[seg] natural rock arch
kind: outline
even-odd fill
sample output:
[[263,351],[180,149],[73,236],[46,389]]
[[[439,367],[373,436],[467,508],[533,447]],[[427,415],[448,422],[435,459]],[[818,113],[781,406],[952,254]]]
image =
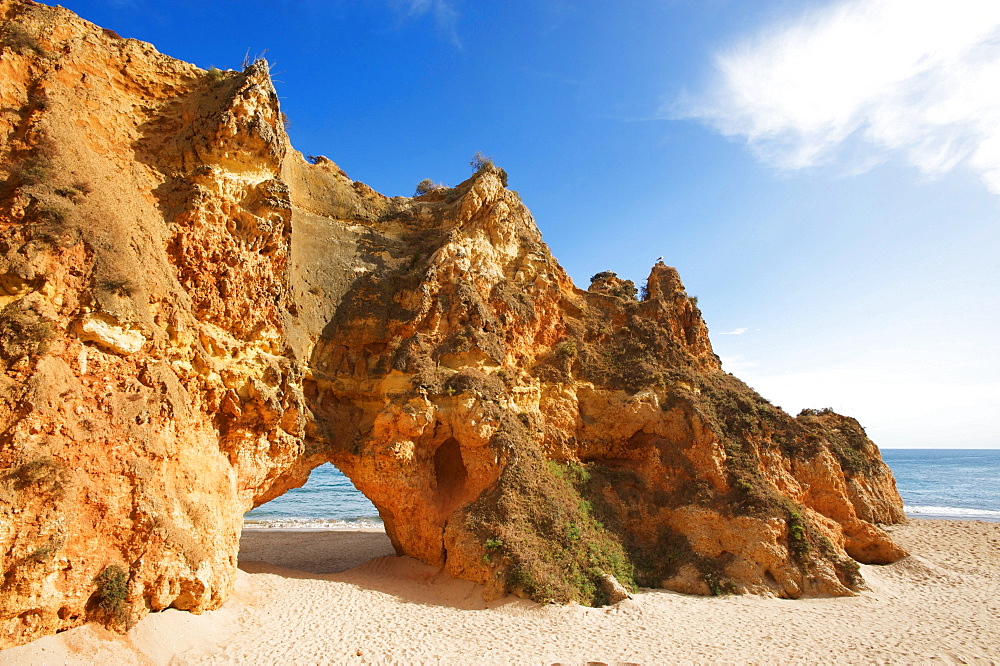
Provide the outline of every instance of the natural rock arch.
[[[904,519],[892,476],[856,421],[826,411],[790,417],[720,368],[695,299],[688,297],[675,270],[659,263],[650,272],[645,300],[635,300],[635,286],[606,272],[586,290],[577,289],[544,244],[529,212],[490,163],[457,187],[412,198],[381,196],[324,157],[307,161],[290,147],[265,62],[238,72],[211,73],[159,54],[149,44],[117,38],[63,10],[19,0],[0,0],[4,25],[35,37],[36,49],[3,44],[0,62],[10,77],[0,94],[13,113],[0,117],[0,279],[0,433],[0,564],[0,648],[95,619],[116,627],[170,606],[198,612],[219,606],[232,590],[242,513],[300,484],[318,464],[331,461],[378,506],[396,550],[485,585],[489,595],[512,591],[542,600],[601,602],[604,575],[695,593],[849,594],[863,585],[855,562],[888,562],[904,555],[872,522]],[[101,581],[127,575],[125,598]],[[81,107],[92,121],[81,129]]]

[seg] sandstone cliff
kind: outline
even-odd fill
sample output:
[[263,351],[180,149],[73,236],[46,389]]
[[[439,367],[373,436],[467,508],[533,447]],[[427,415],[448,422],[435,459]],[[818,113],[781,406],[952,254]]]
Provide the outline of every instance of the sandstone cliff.
[[530,214],[491,163],[458,187],[413,197],[383,197],[324,158],[309,162],[290,147],[265,62],[238,72],[206,72],[89,24],[66,10],[19,0],[0,2],[0,341],[0,648],[93,620],[123,628],[147,612],[172,607],[198,612],[219,606],[232,589],[242,513],[304,482],[313,467],[331,460],[376,504],[397,550],[485,585],[493,595],[511,590],[539,600],[602,602],[610,573],[620,582],[696,593],[847,594],[864,587],[855,562],[886,563],[905,555],[874,524],[904,519],[892,476],[857,421],[825,411],[790,417],[721,369],[699,311],[671,267],[654,265],[642,299],[612,272],[598,275],[587,291],[577,289],[546,248]]

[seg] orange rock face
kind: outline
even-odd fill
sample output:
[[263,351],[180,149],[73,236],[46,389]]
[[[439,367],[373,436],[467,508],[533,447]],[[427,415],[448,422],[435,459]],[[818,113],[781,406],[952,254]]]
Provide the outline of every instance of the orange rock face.
[[530,214],[491,164],[457,187],[415,197],[383,197],[321,157],[311,164],[290,148],[265,63],[237,72],[207,72],[157,53],[151,46],[105,33],[64,10],[16,0],[0,0],[0,103],[0,365],[0,648],[94,620],[122,628],[150,611],[173,607],[198,612],[218,606],[232,590],[242,513],[304,482],[312,468],[330,460],[377,505],[396,550],[485,585],[495,595],[509,589],[540,600],[601,602],[637,584],[695,593],[748,592],[771,595],[850,594],[864,586],[855,562],[888,563],[905,555],[875,524],[904,520],[891,472],[855,420],[824,411],[790,417],[721,369],[696,303],[687,296],[674,268],[654,265],[643,295],[611,273],[597,275],[588,292],[576,288],[546,248]]

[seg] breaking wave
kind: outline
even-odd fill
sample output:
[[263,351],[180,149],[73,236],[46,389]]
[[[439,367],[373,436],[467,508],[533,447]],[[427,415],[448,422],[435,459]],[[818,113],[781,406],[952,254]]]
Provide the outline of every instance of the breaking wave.
[[1000,522],[1000,511],[984,509],[958,507],[936,506],[915,506],[905,505],[904,510],[907,515],[913,517],[938,517],[962,519],[976,519]]
[[304,529],[327,530],[353,530],[384,529],[384,523],[379,519],[375,518],[341,519],[282,518],[278,519],[267,519],[263,520],[245,519],[243,525],[244,529]]

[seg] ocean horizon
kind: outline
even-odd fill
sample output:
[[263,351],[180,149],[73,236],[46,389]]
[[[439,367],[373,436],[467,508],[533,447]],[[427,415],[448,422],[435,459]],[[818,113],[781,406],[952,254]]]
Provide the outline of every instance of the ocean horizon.
[[[880,454],[893,472],[908,518],[1000,521],[1000,449],[882,449]],[[376,508],[351,482],[342,472],[329,463],[314,469],[307,483],[245,514],[243,527],[251,529],[337,529],[342,530],[379,529],[384,526]]]

